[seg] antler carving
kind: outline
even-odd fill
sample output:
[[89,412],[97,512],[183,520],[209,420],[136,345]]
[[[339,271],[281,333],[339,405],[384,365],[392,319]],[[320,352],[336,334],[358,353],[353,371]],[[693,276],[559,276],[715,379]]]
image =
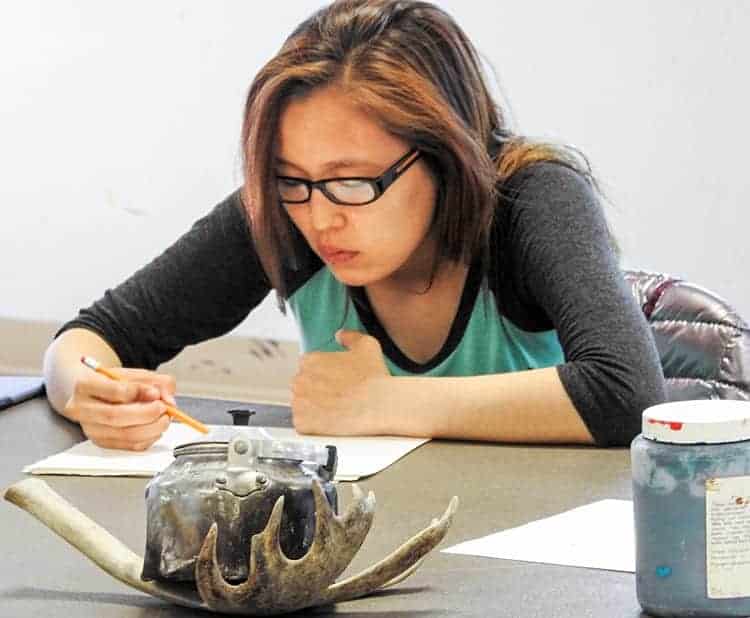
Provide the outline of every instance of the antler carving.
[[279,545],[279,531],[283,507],[283,496],[277,500],[265,529],[251,538],[248,580],[234,586],[224,580],[216,556],[217,526],[213,526],[207,534],[196,562],[196,590],[187,585],[140,580],[143,560],[108,532],[70,504],[40,479],[27,479],[14,484],[5,493],[5,499],[30,513],[112,576],[130,586],[178,605],[244,615],[269,615],[289,612],[308,607],[358,598],[403,580],[416,570],[426,555],[444,538],[458,505],[458,498],[452,499],[445,513],[387,557],[359,574],[337,583],[336,579],[347,567],[365,539],[374,518],[375,498],[371,491],[366,496],[353,484],[353,502],[342,517],[333,513],[318,482],[312,483],[316,510],[314,540],[308,552],[299,559],[291,560],[284,555]]

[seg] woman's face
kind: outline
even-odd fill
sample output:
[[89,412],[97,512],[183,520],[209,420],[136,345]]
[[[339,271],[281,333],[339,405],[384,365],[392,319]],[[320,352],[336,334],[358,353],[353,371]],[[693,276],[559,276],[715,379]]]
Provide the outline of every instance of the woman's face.
[[[429,234],[436,201],[435,182],[425,163],[419,158],[375,201],[365,206],[346,206],[333,203],[319,189],[313,189],[309,202],[285,205],[288,213],[311,247],[341,282],[353,286],[369,286],[385,283],[406,283],[424,282],[429,276],[436,245]],[[343,91],[335,87],[326,87],[288,102],[281,114],[276,174],[312,180],[340,177],[378,177],[411,149],[409,144],[388,133],[367,114],[351,103]]]

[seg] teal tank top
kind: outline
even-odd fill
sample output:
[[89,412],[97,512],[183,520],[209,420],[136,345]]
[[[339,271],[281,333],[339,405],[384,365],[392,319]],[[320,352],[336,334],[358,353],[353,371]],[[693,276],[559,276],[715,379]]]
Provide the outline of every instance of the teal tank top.
[[[499,313],[494,296],[487,285],[482,284],[470,309],[471,313],[463,332],[452,350],[438,363],[424,371],[409,370],[398,364],[385,353],[385,363],[393,376],[467,376],[502,373],[555,366],[564,362],[564,354],[555,330],[536,332],[523,331]],[[345,350],[335,339],[335,332],[342,328],[367,333],[356,306],[348,296],[346,288],[325,265],[290,296],[288,302],[300,330],[302,352]]]

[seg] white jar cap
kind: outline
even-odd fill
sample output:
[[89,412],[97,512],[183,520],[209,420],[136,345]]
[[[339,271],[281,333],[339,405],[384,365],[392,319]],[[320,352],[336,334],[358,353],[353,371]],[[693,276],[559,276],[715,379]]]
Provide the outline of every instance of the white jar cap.
[[750,439],[750,402],[730,400],[690,400],[665,403],[646,408],[642,416],[642,433],[644,437],[661,442],[688,444],[735,442]]

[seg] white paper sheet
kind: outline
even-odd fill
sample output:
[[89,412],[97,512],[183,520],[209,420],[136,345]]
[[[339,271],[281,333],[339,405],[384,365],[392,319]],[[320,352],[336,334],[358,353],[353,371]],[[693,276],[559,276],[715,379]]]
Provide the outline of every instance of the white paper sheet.
[[580,507],[514,528],[462,543],[443,550],[446,553],[474,555],[523,561],[631,572],[635,572],[635,550],[633,508],[631,501],[607,499]]
[[139,452],[100,448],[89,441],[82,442],[67,450],[25,467],[24,473],[96,476],[139,476],[150,477],[164,469],[173,461],[172,452],[175,446],[189,442],[212,440],[225,440],[238,431],[250,432],[251,437],[264,437],[280,440],[301,441],[336,446],[338,453],[337,481],[350,481],[379,472],[427,441],[423,439],[392,437],[344,437],[299,435],[292,428],[209,426],[210,433],[205,436],[182,424],[173,422],[163,436],[147,451]]

